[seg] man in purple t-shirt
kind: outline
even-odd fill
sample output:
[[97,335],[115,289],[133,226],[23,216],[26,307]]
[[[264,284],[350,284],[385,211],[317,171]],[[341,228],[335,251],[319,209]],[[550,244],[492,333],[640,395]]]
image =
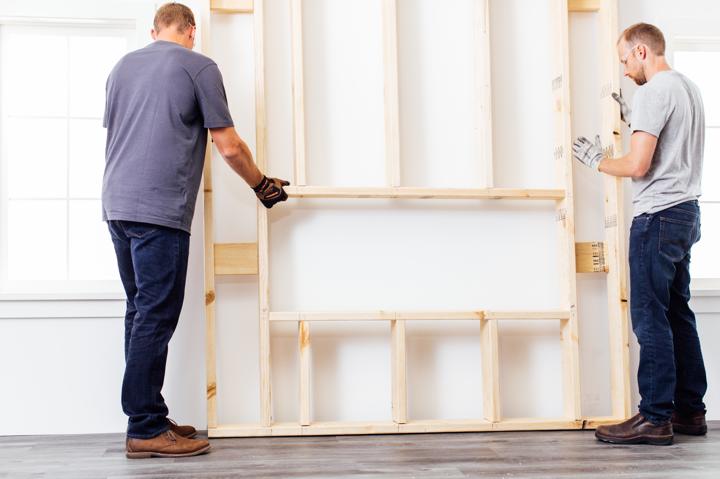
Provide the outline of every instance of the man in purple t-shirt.
[[122,388],[122,407],[128,418],[126,454],[129,458],[190,456],[207,452],[210,447],[208,441],[192,439],[197,434],[193,426],[179,426],[168,418],[168,409],[161,393],[164,377],[169,342],[176,327],[183,302],[188,260],[190,228],[202,173],[209,130],[216,147],[231,167],[253,188],[261,202],[268,208],[288,198],[283,188],[289,182],[264,176],[255,165],[250,151],[234,129],[219,68],[211,59],[193,51],[196,28],[192,11],[184,5],[169,2],[158,9],[151,34],[154,42],[123,57],[109,75],[106,87],[106,106],[103,124],[107,128],[106,161],[102,192],[103,219],[107,221],[117,258],[120,275],[127,297],[125,321],[125,371]]

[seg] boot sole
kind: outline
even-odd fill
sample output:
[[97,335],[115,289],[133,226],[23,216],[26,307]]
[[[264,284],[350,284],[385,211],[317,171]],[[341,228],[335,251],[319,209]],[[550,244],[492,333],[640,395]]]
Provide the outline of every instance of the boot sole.
[[596,433],[596,438],[601,441],[613,444],[639,444],[662,445],[673,445],[673,436],[637,436],[626,438],[619,438]]
[[150,451],[144,452],[126,452],[126,458],[131,459],[160,458],[169,458],[188,457],[195,456],[207,453],[210,450],[211,446],[209,445],[196,451],[191,452],[187,453],[166,453]]
[[699,426],[691,426],[679,425],[673,424],[673,432],[686,435],[698,436],[707,435],[707,425]]

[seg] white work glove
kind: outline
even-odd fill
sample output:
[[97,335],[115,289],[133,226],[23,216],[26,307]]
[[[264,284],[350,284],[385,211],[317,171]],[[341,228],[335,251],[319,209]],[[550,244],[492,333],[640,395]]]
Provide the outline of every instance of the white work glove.
[[599,135],[596,135],[595,144],[585,137],[578,137],[573,144],[573,155],[576,159],[594,170],[599,171],[599,164],[603,157],[603,153],[601,141]]
[[630,107],[624,99],[622,95],[622,91],[620,88],[620,94],[613,92],[611,97],[620,105],[620,113],[621,121],[627,124],[628,127],[631,127],[631,119],[632,111]]

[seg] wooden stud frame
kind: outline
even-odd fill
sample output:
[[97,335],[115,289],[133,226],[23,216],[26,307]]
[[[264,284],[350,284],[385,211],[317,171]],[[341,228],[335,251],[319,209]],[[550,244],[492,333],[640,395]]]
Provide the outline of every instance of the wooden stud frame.
[[[492,187],[492,159],[488,11],[488,0],[480,0],[476,23],[483,71],[476,83],[483,129],[480,152],[487,176],[484,188],[421,188],[401,186],[397,56],[397,0],[382,0],[386,187],[351,188],[307,185],[306,171],[302,12],[302,0],[289,0],[291,15],[294,170],[294,185],[285,189],[292,198],[384,198],[554,201],[560,248],[561,302],[560,310],[532,311],[450,311],[282,312],[270,310],[269,285],[269,213],[258,201],[257,216],[258,244],[215,244],[213,234],[213,203],[209,147],[204,172],[205,228],[205,278],[206,302],[208,433],[210,437],[230,437],[528,430],[587,429],[627,418],[630,412],[629,363],[626,276],[620,180],[605,178],[605,242],[575,243],[570,118],[568,24],[568,11],[599,12],[603,63],[603,141],[619,151],[621,144],[619,114],[609,94],[618,87],[618,69],[613,46],[617,23],[616,0],[549,0],[552,21],[553,75],[549,82],[554,109],[555,141],[554,155],[559,189],[513,189]],[[311,323],[325,321],[387,321],[390,326],[392,421],[371,422],[314,422],[311,413]],[[482,359],[483,418],[467,420],[417,420],[407,417],[406,322],[420,320],[459,320],[478,321]],[[258,274],[259,326],[260,422],[255,424],[220,425],[217,419],[214,276],[220,274]],[[563,416],[558,418],[503,418],[500,405],[498,320],[550,320],[559,322],[563,371]],[[581,414],[576,272],[607,273],[610,326],[610,345],[612,414],[608,417],[586,417]],[[298,422],[275,423],[272,411],[270,349],[270,326],[272,322],[296,322],[299,365]],[[256,75],[256,162],[261,170],[267,170],[264,62],[264,9],[262,0],[210,0],[208,12],[253,13]]]

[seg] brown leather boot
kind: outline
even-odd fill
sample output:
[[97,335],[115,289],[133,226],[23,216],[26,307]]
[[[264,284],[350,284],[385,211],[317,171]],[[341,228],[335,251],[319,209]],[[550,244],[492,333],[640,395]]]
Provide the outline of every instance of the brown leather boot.
[[605,425],[597,427],[595,435],[597,439],[605,442],[619,444],[637,444],[670,445],[673,441],[673,426],[670,421],[662,425],[655,425],[639,413],[633,417],[624,422],[613,425]]
[[190,439],[180,436],[169,430],[149,439],[143,439],[127,438],[126,443],[126,457],[132,459],[159,457],[186,457],[198,455],[208,452],[210,448],[210,444],[205,440]]
[[682,434],[699,436],[707,434],[707,426],[705,418],[706,414],[704,411],[686,414],[674,412],[671,419],[674,432]]
[[193,426],[187,425],[179,425],[173,420],[168,418],[167,420],[170,426],[170,430],[171,430],[176,434],[183,437],[190,439],[190,438],[194,438],[197,434],[197,430]]

